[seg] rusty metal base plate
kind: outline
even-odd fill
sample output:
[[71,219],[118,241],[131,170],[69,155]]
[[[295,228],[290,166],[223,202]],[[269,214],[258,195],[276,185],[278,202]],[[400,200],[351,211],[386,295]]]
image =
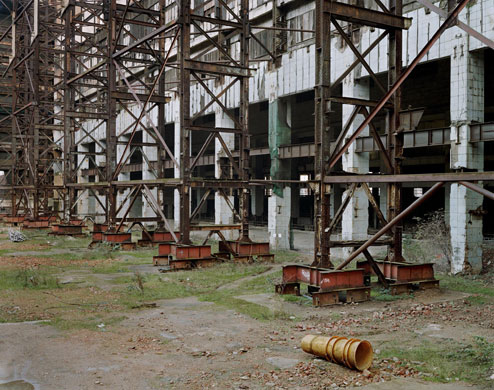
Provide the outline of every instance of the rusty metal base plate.
[[313,301],[313,305],[317,307],[326,306],[332,305],[340,303],[362,302],[370,300],[371,287],[359,287],[357,288],[341,289],[329,291],[321,291],[312,293]]
[[425,280],[408,282],[394,283],[389,286],[391,295],[410,294],[412,291],[420,289],[426,289],[439,288],[439,280],[435,279],[431,279],[429,280]]
[[268,254],[248,255],[244,255],[234,254],[233,257],[234,261],[238,263],[251,263],[256,261],[261,262],[267,262],[271,263],[274,262],[274,254]]
[[152,247],[156,245],[157,244],[152,241],[148,240],[138,240],[137,245],[140,247]]
[[169,264],[169,255],[155,255],[157,256],[153,256],[153,265],[156,266],[168,266]]
[[266,262],[270,262],[270,263],[274,262],[275,255],[273,254],[260,254],[262,255],[257,255],[257,260],[259,261]]
[[294,282],[296,283],[291,283],[279,284],[275,286],[275,292],[278,294],[287,295],[289,295],[287,294],[300,296],[300,283]]
[[220,261],[214,257],[194,259],[172,259],[174,258],[167,259],[166,263],[156,264],[155,262],[163,261],[167,256],[156,256],[152,258],[155,265],[164,265],[167,267],[158,270],[161,272],[175,271],[182,270],[189,270],[199,268],[204,268],[213,266]]
[[121,249],[127,251],[135,250],[137,246],[136,243],[132,242],[123,242],[119,243]]
[[77,238],[84,238],[88,236],[84,233],[77,233],[79,234],[71,233],[70,233],[52,232],[47,233],[50,235],[57,236],[69,236]]
[[231,260],[231,254],[228,252],[219,252],[212,254],[219,259],[224,260],[222,261],[227,261]]
[[233,255],[234,262],[244,264],[250,263],[254,261],[253,257],[251,256],[245,255]]

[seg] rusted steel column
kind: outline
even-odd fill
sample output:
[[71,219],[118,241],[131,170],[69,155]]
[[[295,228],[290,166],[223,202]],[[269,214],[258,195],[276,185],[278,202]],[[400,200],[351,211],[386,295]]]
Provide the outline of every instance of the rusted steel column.
[[[12,217],[17,215],[17,194],[14,187],[18,179],[18,165],[17,142],[16,133],[17,135],[16,122],[15,118],[12,118],[11,123],[11,154],[12,158],[11,173],[11,213]],[[13,114],[17,109],[18,86],[17,69],[15,66],[12,71],[12,94],[11,111]],[[12,22],[14,22],[18,5],[17,0],[12,0]],[[15,54],[15,24],[12,28],[12,39],[11,44],[13,57]]]
[[444,185],[444,182],[438,182],[431,187],[423,196],[419,198],[410,205],[404,210],[393,218],[387,225],[382,228],[371,238],[367,241],[360,247],[351,254],[346,260],[336,267],[337,270],[341,270],[346,266],[354,259],[366,250],[383,235],[389,230],[401,221],[414,210],[419,206],[429,199],[436,191]]
[[[393,170],[393,174],[401,174],[401,169],[403,157],[403,132],[399,131],[401,103],[401,88],[396,88],[393,98],[393,108],[388,111],[387,118],[387,148],[392,158]],[[391,89],[402,72],[402,29],[395,29],[390,31],[388,41],[389,45],[388,56],[388,89]],[[388,184],[387,189],[387,216],[390,221],[401,211],[402,205],[402,184],[398,182]],[[402,236],[403,228],[401,223],[397,223],[392,229],[393,244],[388,249],[388,260],[393,261],[402,261]],[[390,12],[398,16],[402,16],[402,0],[395,0],[391,2]]]
[[315,231],[314,252],[314,265],[324,268],[332,267],[329,244],[330,236],[327,230],[330,224],[330,199],[329,186],[325,185],[324,178],[328,172],[326,168],[330,155],[330,128],[329,115],[331,108],[329,99],[331,95],[330,65],[331,57],[331,44],[330,33],[331,27],[330,14],[324,12],[324,6],[325,0],[316,0],[315,21],[316,28],[315,49],[315,120],[315,174],[316,186],[314,210],[315,219],[314,224]]
[[190,173],[190,129],[191,124],[190,111],[190,84],[191,78],[190,71],[186,68],[185,63],[190,57],[190,26],[191,22],[190,13],[191,4],[190,0],[181,0],[179,3],[179,20],[180,30],[178,54],[180,77],[179,93],[180,99],[180,172],[181,179],[180,189],[180,243],[185,244],[190,244]]
[[106,172],[108,185],[107,206],[107,221],[111,229],[115,228],[117,214],[116,210],[117,206],[117,191],[116,187],[110,184],[116,168],[117,156],[117,147],[116,124],[117,115],[116,104],[116,99],[112,96],[116,89],[116,68],[115,64],[112,60],[112,54],[114,53],[116,45],[116,26],[115,22],[116,14],[116,0],[104,0],[109,2],[109,12],[107,24],[107,55],[108,79],[107,110],[108,116],[106,130],[106,143],[107,147],[106,154]]
[[[242,77],[240,80],[240,96],[239,121],[242,127],[242,132],[240,136],[240,159],[239,164],[243,182],[247,183],[250,178],[250,160],[249,156],[250,144],[248,121],[249,97],[249,77]],[[249,65],[249,0],[241,0],[240,7],[240,17],[242,21],[242,28],[240,36],[240,54],[241,52],[240,63],[241,67],[247,68]],[[239,188],[240,196],[240,207],[241,223],[240,240],[246,242],[250,242],[249,233],[249,221],[250,191],[249,187],[244,184],[243,188]]]

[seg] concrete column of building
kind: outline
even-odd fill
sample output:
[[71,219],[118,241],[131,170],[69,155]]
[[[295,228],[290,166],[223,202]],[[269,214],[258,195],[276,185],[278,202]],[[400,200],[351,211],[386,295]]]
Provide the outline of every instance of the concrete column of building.
[[[158,146],[143,146],[142,149],[146,158],[142,157],[142,180],[152,180],[157,178],[156,169],[153,168],[152,164],[156,164],[157,168],[158,154]],[[136,204],[141,203],[142,217],[156,217],[156,213],[147,201],[141,196],[136,200]],[[149,114],[149,117],[145,116],[144,121],[148,128],[158,123],[158,107],[154,107]],[[143,143],[153,143],[153,139],[147,132],[143,131],[142,139]],[[159,201],[159,197],[157,188],[151,188],[150,190],[155,198]],[[153,223],[146,223],[145,225],[151,226]]]
[[[369,204],[367,196],[363,189],[357,189],[354,194],[344,212],[342,218],[342,240],[366,240],[368,232],[368,220],[369,216],[368,209]],[[363,174],[369,172],[369,153],[358,153],[355,151],[356,143],[352,143],[347,153],[344,154],[342,159],[343,171]],[[343,81],[343,96],[365,99],[370,99],[369,79],[356,79],[352,73]],[[342,114],[342,124],[345,125],[352,114],[354,106],[347,105],[343,105]],[[364,117],[361,115],[357,115],[348,131],[349,134],[353,133],[363,121]],[[354,250],[351,248],[345,248],[344,255],[348,255]],[[368,135],[369,131],[367,127],[363,132],[361,136]],[[349,190],[346,190],[343,195],[344,199],[348,194]]]
[[[251,189],[251,213],[254,218],[261,218],[263,214],[264,210],[264,203],[265,189],[264,187],[256,186]],[[252,158],[252,168],[253,176],[258,178],[263,177],[262,173],[262,167],[260,163],[260,158]]]
[[[474,53],[469,51],[467,34],[458,30],[455,41],[452,46],[453,50],[451,57],[451,90],[450,101],[451,123],[451,141],[450,166],[452,170],[471,170],[482,171],[484,167],[484,143],[469,143],[471,123],[484,121],[484,60],[483,53]],[[452,249],[452,257],[451,272],[456,273],[465,271],[480,272],[482,268],[482,245],[483,241],[482,228],[482,215],[474,212],[481,209],[483,200],[482,196],[458,184],[452,184],[450,190],[449,220]]]
[[[226,199],[219,192],[215,192],[214,198],[215,212],[215,224],[234,224],[234,214]],[[223,172],[226,166],[230,166],[229,161],[224,165],[228,157],[221,143],[218,139],[215,139],[215,178],[230,177],[230,172]],[[215,113],[215,127],[234,128],[235,125],[231,118],[220,108],[218,108]],[[233,151],[235,146],[235,137],[234,133],[220,133],[221,136],[227,147],[230,151]],[[234,205],[234,196],[229,194],[226,189],[224,192],[228,199],[230,204]],[[224,234],[227,239],[234,239],[234,231],[225,231]]]
[[[271,160],[270,174],[272,179],[277,180],[290,179],[291,171],[291,165],[289,160],[284,160],[279,157],[279,146],[291,144],[291,100],[278,98],[270,100],[269,104],[268,123],[268,137]],[[268,228],[271,247],[275,249],[290,249],[290,230],[291,208],[291,187],[280,184],[274,186],[272,195],[268,198]]]

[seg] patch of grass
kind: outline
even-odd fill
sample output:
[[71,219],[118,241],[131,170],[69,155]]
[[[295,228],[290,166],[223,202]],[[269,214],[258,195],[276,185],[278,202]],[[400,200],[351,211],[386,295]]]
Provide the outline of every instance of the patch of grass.
[[59,288],[58,279],[45,269],[36,270],[34,269],[10,270],[5,269],[0,272],[0,290],[36,289],[50,289]]
[[388,302],[400,300],[413,298],[413,294],[407,294],[391,295],[389,291],[390,290],[384,289],[377,290],[373,289],[371,291],[371,296],[374,300]]
[[142,303],[164,299],[169,299],[189,296],[193,295],[194,290],[183,284],[177,283],[156,275],[141,275],[140,278],[142,284],[142,288],[138,287],[134,277],[130,277],[130,283],[119,289],[119,303],[130,309]]
[[50,241],[54,248],[61,249],[74,249],[87,248],[91,242],[91,238],[87,237],[88,238],[77,238],[73,237],[67,238],[60,238],[52,236],[52,238],[48,237],[44,242]]
[[[55,327],[60,330],[73,330],[80,329],[99,330],[104,331],[108,327],[119,323],[128,318],[125,316],[89,316],[91,317],[70,318],[56,317],[48,322],[46,323]],[[102,324],[105,326],[97,326]]]
[[299,253],[295,251],[281,250],[276,250],[273,252],[275,256],[274,261],[276,263],[289,263],[287,264],[295,263],[299,263],[300,261],[301,255],[304,253]]
[[70,261],[71,260],[102,260],[116,257],[114,253],[110,250],[100,249],[89,250],[85,249],[81,249],[77,250],[71,250],[64,253],[49,254],[38,257],[49,257],[56,260]]
[[443,275],[439,276],[441,287],[451,290],[474,294],[479,294],[494,297],[494,287],[491,287],[482,281],[473,279],[472,277],[466,277],[459,275],[452,276],[450,275]]
[[216,291],[211,293],[199,296],[199,300],[204,301],[211,302],[248,316],[254,319],[262,321],[269,321],[277,319],[288,320],[290,315],[282,311],[274,311],[265,306],[250,302],[233,296],[231,291]]
[[122,299],[126,306],[135,306],[140,302],[144,302],[153,300],[177,298],[203,294],[212,292],[224,284],[232,282],[241,278],[262,272],[267,269],[265,265],[238,265],[225,263],[211,268],[200,269],[192,271],[184,271],[176,272],[160,275],[140,275],[140,279],[142,284],[142,288],[136,288],[135,277],[124,277],[116,279],[116,284],[129,283],[126,287],[120,289],[122,295]]
[[176,272],[165,275],[170,280],[188,285],[199,293],[214,289],[242,278],[261,273],[269,269],[266,265],[261,264],[243,265],[228,263],[224,263],[210,268],[199,269],[191,272],[189,271]]
[[481,295],[474,295],[467,297],[466,300],[469,304],[474,305],[478,305],[491,304],[494,302],[494,298]]
[[258,277],[245,281],[239,285],[237,290],[239,295],[244,294],[249,294],[272,293],[275,287],[274,287],[277,282],[281,280],[282,272],[281,270],[274,272],[267,275],[262,275]]
[[301,305],[305,305],[312,306],[312,299],[311,299],[306,296],[286,295],[281,295],[282,299],[287,302],[296,303]]
[[472,342],[467,344],[460,343],[450,340],[443,340],[440,342],[422,339],[420,345],[411,347],[404,347],[402,343],[387,348],[383,348],[381,356],[389,358],[396,357],[402,360],[408,361],[409,365],[413,366],[419,371],[429,375],[426,379],[439,382],[451,382],[456,380],[454,378],[474,384],[487,385],[490,372],[494,363],[494,343],[489,342],[483,338],[478,336],[474,336]]
[[104,264],[100,264],[93,267],[91,267],[91,272],[98,274],[109,274],[120,273],[129,272],[128,267],[129,264],[127,264],[123,262],[115,260],[109,263]]

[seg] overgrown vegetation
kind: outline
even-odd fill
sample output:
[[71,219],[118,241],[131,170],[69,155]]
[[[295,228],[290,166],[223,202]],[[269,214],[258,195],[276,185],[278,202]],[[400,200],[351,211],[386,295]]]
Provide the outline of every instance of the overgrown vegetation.
[[384,288],[379,290],[373,289],[371,291],[371,296],[374,300],[379,301],[389,302],[392,301],[400,300],[413,298],[413,295],[404,294],[392,295],[391,295],[389,290]]
[[60,287],[57,278],[53,274],[46,270],[28,269],[22,269],[18,270],[14,269],[0,271],[0,290],[36,289],[55,289]]
[[439,271],[446,272],[450,270],[452,254],[450,235],[449,228],[445,221],[445,211],[441,209],[434,212],[426,214],[423,218],[418,217],[414,218],[416,222],[412,236],[405,236],[403,246],[404,255],[407,261],[418,263],[435,262]]
[[382,356],[389,358],[395,357],[406,362],[424,374],[425,378],[432,381],[445,382],[453,382],[458,380],[476,384],[486,385],[490,382],[489,377],[494,366],[494,344],[479,336],[473,336],[471,343],[459,343],[452,340],[432,341],[425,339],[420,340],[420,345],[404,348],[402,344],[392,346],[387,348],[382,351]]
[[494,287],[492,287],[480,279],[475,279],[475,277],[468,276],[460,276],[442,275],[438,277],[441,281],[441,286],[447,289],[457,291],[473,294],[479,294],[494,297]]

